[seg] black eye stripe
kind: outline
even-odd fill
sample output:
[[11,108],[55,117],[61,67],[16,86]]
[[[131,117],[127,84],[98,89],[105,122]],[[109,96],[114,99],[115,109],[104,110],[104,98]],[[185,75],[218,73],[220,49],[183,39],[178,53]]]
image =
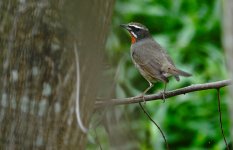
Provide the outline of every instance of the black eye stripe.
[[134,26],[135,25],[129,25],[129,26],[132,30],[137,31],[141,30],[142,28]]

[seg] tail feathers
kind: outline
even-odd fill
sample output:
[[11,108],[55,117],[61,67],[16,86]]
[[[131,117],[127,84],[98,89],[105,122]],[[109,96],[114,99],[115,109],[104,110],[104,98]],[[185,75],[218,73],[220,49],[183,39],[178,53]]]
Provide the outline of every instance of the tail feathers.
[[178,74],[182,76],[188,77],[192,76],[192,74],[185,72],[181,70],[177,69]]
[[186,77],[193,76],[191,74],[175,68],[174,69],[172,68],[168,68],[169,73],[174,75],[178,75]]

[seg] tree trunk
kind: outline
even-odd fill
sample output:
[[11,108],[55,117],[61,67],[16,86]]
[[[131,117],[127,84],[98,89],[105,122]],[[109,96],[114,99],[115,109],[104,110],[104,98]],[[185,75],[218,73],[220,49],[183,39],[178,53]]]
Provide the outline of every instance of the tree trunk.
[[[98,1],[91,1],[81,0],[75,1],[67,0],[33,0],[29,1],[19,0],[1,0],[0,5],[0,47],[1,53],[0,58],[1,62],[0,75],[2,83],[0,86],[1,95],[0,104],[0,149],[84,149],[86,142],[86,136],[80,129],[77,123],[75,108],[76,104],[76,100],[80,99],[81,115],[85,126],[88,127],[89,121],[92,114],[95,102],[97,91],[100,87],[101,77],[101,67],[106,37],[112,13],[113,0],[107,1],[102,0]],[[81,84],[80,93],[77,89],[76,77],[80,77]],[[80,66],[80,76],[77,76],[77,64]],[[77,62],[76,53],[80,56]]]
[[[222,27],[223,35],[223,45],[225,50],[227,61],[228,67],[228,71],[231,78],[232,80],[233,78],[233,41],[233,5],[233,1],[231,0],[226,0],[224,1],[223,2],[223,23]],[[231,130],[230,128],[231,134],[231,140],[232,140],[233,140],[233,103],[232,99],[233,95],[233,87],[231,86],[229,86],[229,94],[230,92],[229,99],[229,105],[228,105],[230,112]],[[231,141],[231,143],[233,142]]]

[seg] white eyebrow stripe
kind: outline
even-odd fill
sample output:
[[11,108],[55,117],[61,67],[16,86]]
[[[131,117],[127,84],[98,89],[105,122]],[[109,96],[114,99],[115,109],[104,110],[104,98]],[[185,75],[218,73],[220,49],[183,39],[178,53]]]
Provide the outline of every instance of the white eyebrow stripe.
[[143,29],[145,28],[135,25],[129,25],[129,27],[134,27],[139,29]]

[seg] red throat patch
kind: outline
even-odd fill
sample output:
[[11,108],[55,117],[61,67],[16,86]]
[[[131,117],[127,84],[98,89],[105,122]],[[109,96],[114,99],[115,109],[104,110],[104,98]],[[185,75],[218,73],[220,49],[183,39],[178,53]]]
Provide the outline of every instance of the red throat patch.
[[136,39],[132,33],[130,33],[131,35],[131,42],[133,45],[136,41]]
[[136,41],[136,39],[133,35],[131,38],[131,42],[133,45]]

